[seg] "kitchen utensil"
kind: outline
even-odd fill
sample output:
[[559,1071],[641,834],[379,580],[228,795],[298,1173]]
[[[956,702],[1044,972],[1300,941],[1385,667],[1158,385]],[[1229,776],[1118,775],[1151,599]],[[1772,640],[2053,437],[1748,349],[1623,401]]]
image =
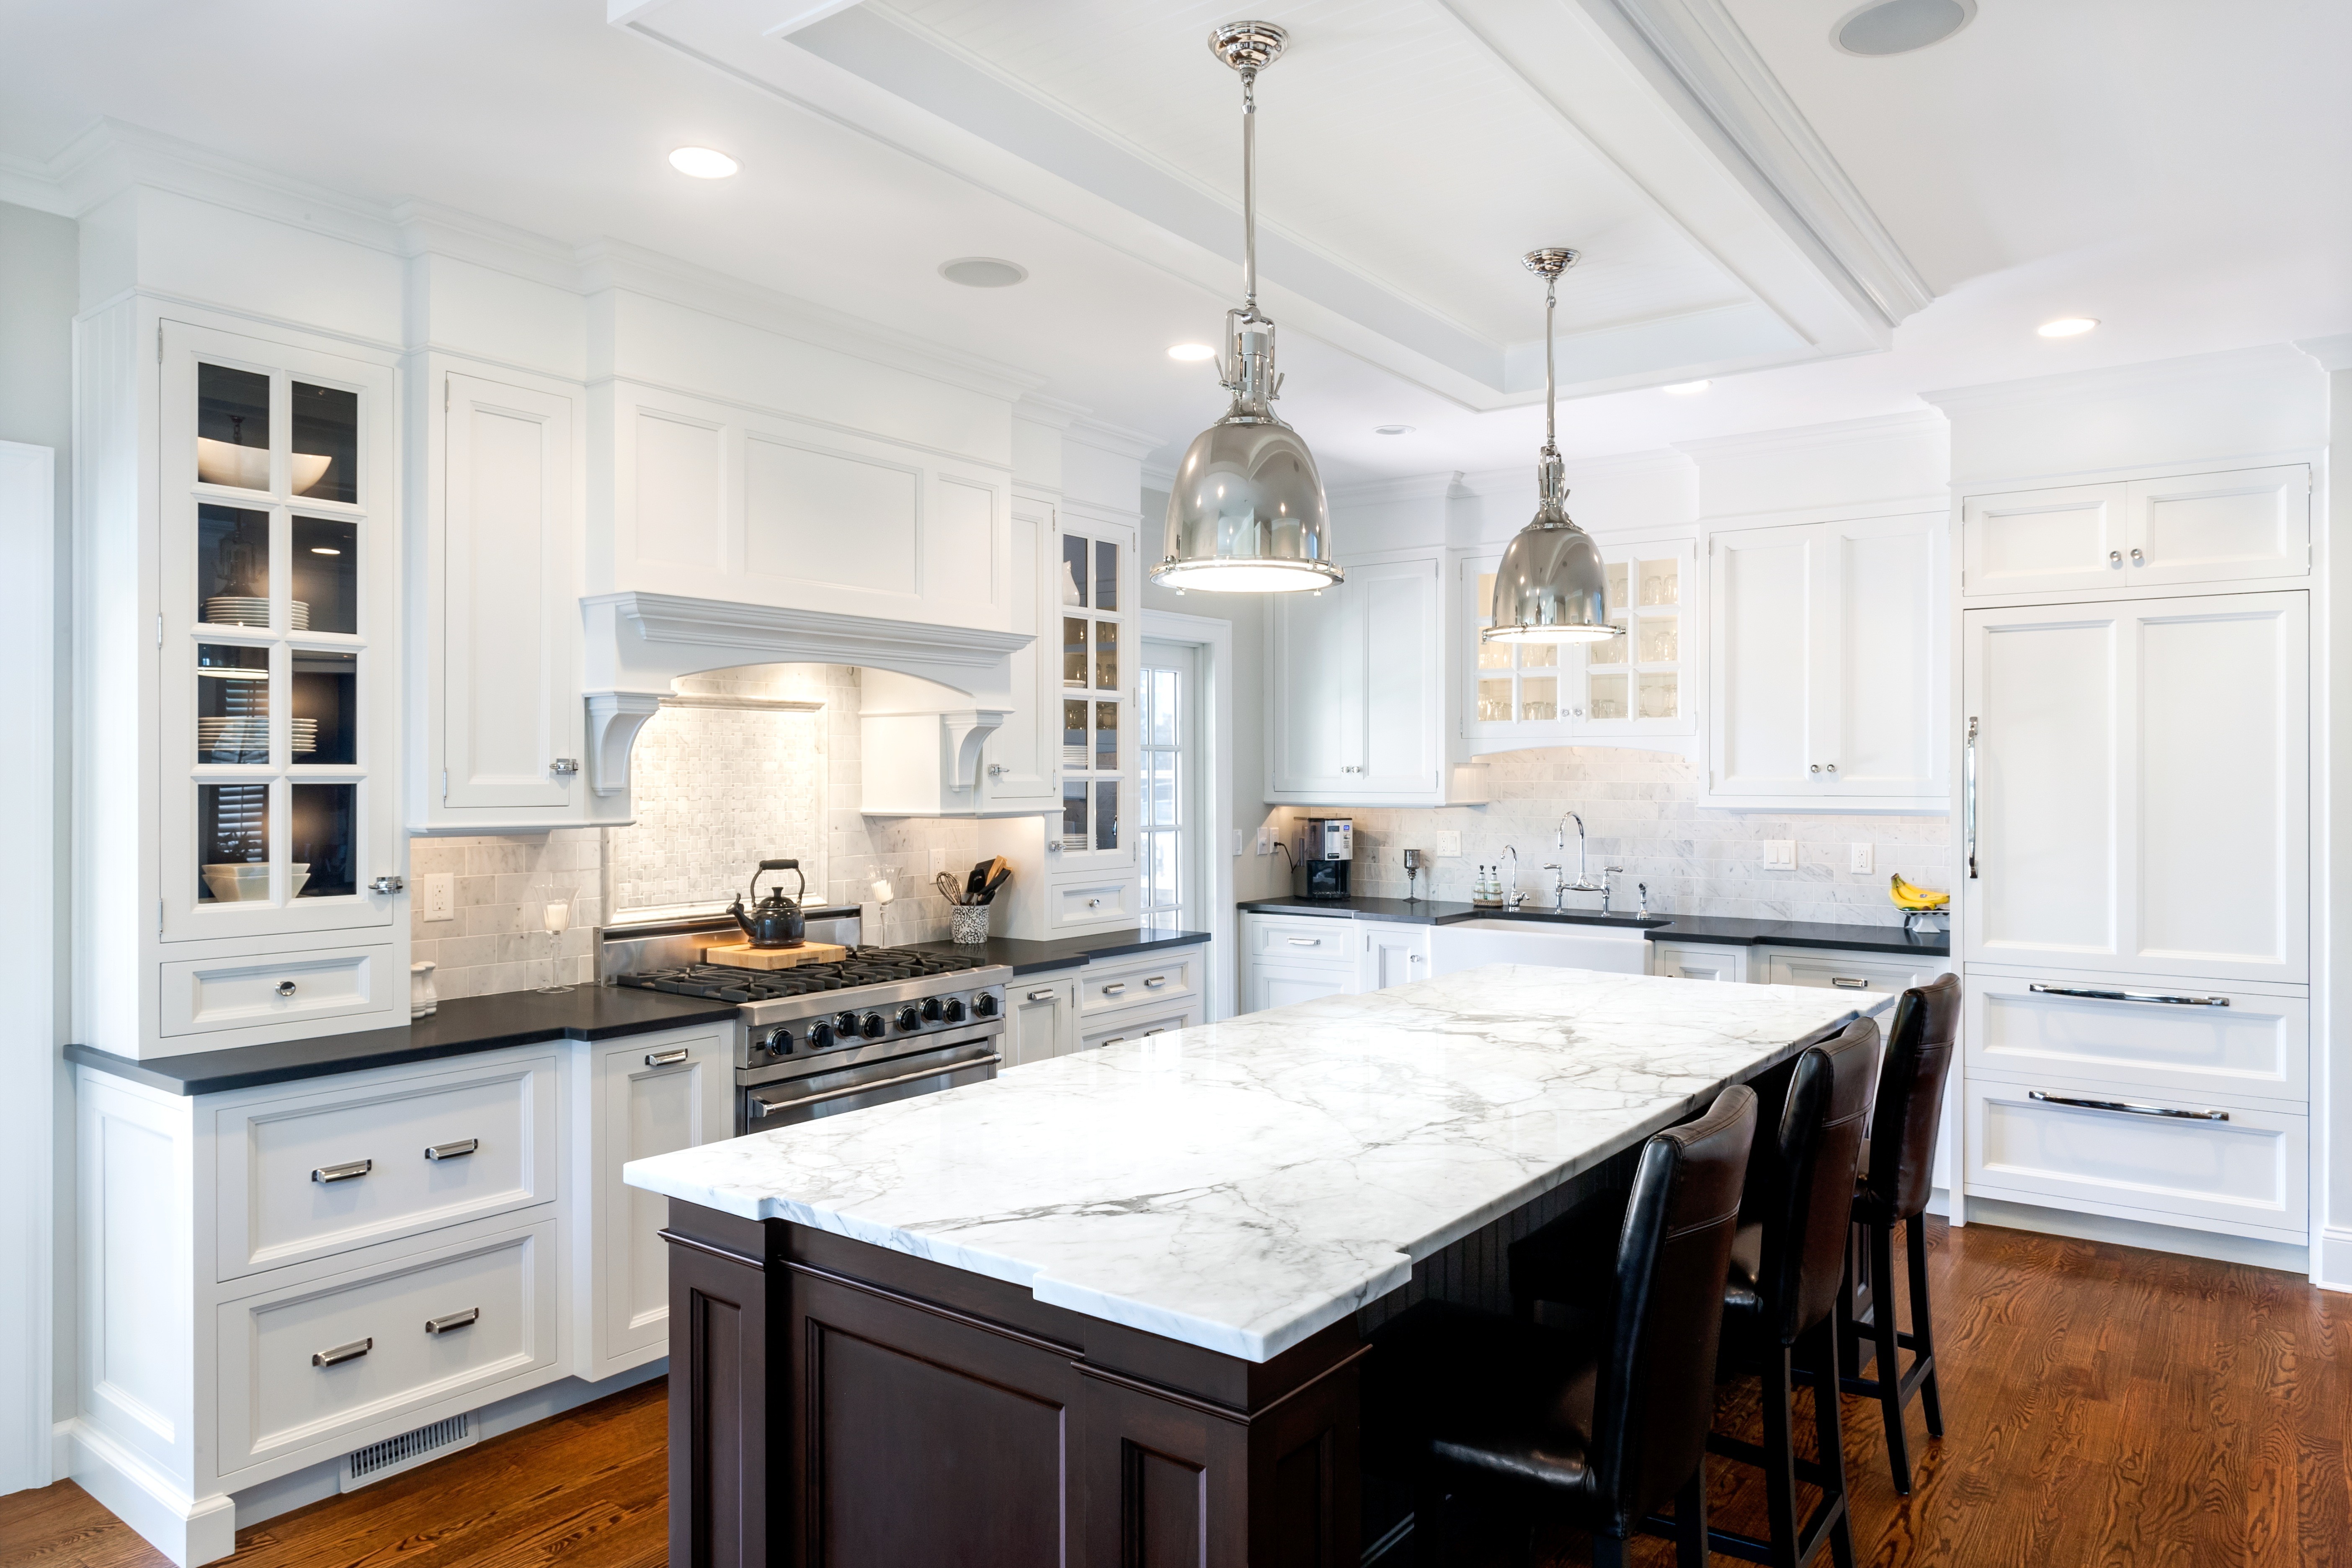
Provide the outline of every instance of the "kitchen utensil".
[[978,901],[984,906],[992,902],[995,893],[1012,879],[1011,867],[1003,865],[1000,858],[1000,869],[994,872],[983,889]]
[[993,861],[983,861],[975,864],[967,875],[964,886],[964,897],[956,901],[963,903],[976,903],[980,893],[985,886],[988,878],[993,868]]
[[989,939],[990,912],[984,903],[952,908],[950,911],[950,936],[952,942],[961,944],[984,944]]
[[[805,879],[795,858],[761,859],[748,891],[756,902],[747,912],[742,897],[735,900],[729,910],[754,949],[793,949],[804,943],[805,919],[799,900],[805,898]],[[796,898],[789,898],[774,888],[764,900],[757,898],[757,878],[767,871],[792,869],[799,880]]]
[[944,899],[953,905],[960,905],[963,902],[962,889],[950,873],[940,872],[935,875],[934,880],[935,886]]

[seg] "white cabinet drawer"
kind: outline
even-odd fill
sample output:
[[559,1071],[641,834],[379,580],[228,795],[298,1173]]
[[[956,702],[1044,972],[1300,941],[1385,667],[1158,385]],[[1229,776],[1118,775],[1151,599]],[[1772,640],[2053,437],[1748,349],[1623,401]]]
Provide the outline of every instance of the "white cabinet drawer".
[[1354,973],[1352,967],[1267,962],[1251,963],[1246,975],[1245,1010],[1254,1013],[1339,994],[1351,994]]
[[1767,949],[1759,952],[1764,983],[1866,992],[1892,992],[1927,983],[1942,969],[1923,969],[1916,960],[1862,955],[1830,950]]
[[1153,955],[1148,962],[1108,966],[1089,965],[1076,976],[1080,1014],[1089,1015],[1142,1005],[1171,1007],[1199,994],[1201,948],[1182,948],[1164,956]]
[[[2046,1080],[1998,1079],[1971,1071],[1967,1079],[1968,1193],[2225,1233],[2297,1242],[2306,1239],[2308,1121],[2305,1116],[2218,1099],[2098,1093]],[[2057,1103],[2058,1100],[2099,1100],[2137,1109],[2116,1110]]]
[[2261,1097],[2303,1112],[2308,1106],[2308,1000],[2304,996],[2261,994],[2240,987],[2219,988],[2189,983],[2072,976],[1989,976],[1973,972],[1967,982],[1964,1040],[1969,1069],[2020,1078],[2040,1075],[2115,1091],[2118,1097],[2212,1094]]
[[336,1018],[392,1008],[393,946],[381,945],[297,952],[264,958],[244,955],[162,963],[159,1032],[167,1037]]
[[213,1126],[217,1189],[217,1278],[223,1279],[551,1201],[556,1196],[556,1058],[552,1049],[453,1070],[387,1076],[315,1093],[247,1100],[215,1110]]
[[1136,1040],[1197,1026],[1201,1021],[1198,1003],[1160,1012],[1141,1012],[1118,1020],[1100,1022],[1079,1037],[1078,1049],[1084,1050]]
[[332,1441],[336,1452],[374,1437],[364,1428],[382,1422],[389,1433],[404,1429],[395,1417],[550,1365],[556,1352],[555,1220],[272,1289],[217,1307],[220,1471],[226,1477],[248,1465]]
[[1135,918],[1135,884],[1131,878],[1094,881],[1082,881],[1053,887],[1051,897],[1051,917],[1055,927],[1076,927]]
[[1720,983],[1747,983],[1748,950],[1741,946],[1652,942],[1652,974]]
[[1354,921],[1346,918],[1309,917],[1289,918],[1254,914],[1247,916],[1249,955],[1255,960],[1267,960],[1286,963],[1328,963],[1354,968]]

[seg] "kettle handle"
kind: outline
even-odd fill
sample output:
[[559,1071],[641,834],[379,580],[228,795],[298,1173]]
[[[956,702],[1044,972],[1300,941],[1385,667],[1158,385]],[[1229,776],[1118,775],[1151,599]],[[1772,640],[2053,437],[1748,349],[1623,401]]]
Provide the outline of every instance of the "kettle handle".
[[757,900],[757,884],[760,875],[772,870],[791,869],[794,871],[798,886],[793,902],[797,904],[805,900],[805,878],[796,858],[761,859],[751,881],[748,895],[756,906]]

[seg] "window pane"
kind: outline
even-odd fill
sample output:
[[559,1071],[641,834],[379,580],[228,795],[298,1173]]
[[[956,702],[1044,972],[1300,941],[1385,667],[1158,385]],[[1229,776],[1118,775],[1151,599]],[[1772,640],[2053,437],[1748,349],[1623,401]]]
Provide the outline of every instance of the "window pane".
[[269,518],[267,512],[202,503],[197,508],[197,619],[211,624],[267,627],[269,624]]
[[1557,677],[1526,677],[1521,681],[1520,718],[1527,721],[1548,721],[1557,718]]
[[1155,751],[1146,753],[1146,773],[1143,783],[1148,794],[1146,802],[1147,820],[1150,826],[1170,827],[1178,826],[1178,754],[1172,752]]
[[1672,616],[1648,616],[1642,619],[1639,630],[1639,657],[1643,662],[1673,662],[1678,659],[1678,618]]
[[1098,850],[1113,850],[1118,847],[1118,805],[1119,785],[1117,781],[1105,780],[1096,783],[1095,847]]
[[1082,607],[1087,605],[1087,541],[1080,537],[1065,535],[1062,541],[1063,561],[1061,596],[1063,605]]
[[1105,690],[1117,690],[1119,685],[1118,660],[1118,624],[1110,622],[1098,622],[1095,624],[1096,646],[1096,689]]
[[208,763],[268,764],[269,716],[268,651],[265,648],[202,644],[197,647],[196,692],[197,762]]
[[200,363],[198,367],[197,478],[202,482],[267,491],[269,488],[269,377],[265,374]]
[[199,903],[261,900],[268,899],[268,784],[204,784],[197,787],[199,884]]
[[1105,771],[1116,771],[1118,766],[1118,705],[1114,702],[1098,702],[1095,705],[1096,721],[1096,743],[1095,768]]
[[1099,610],[1111,611],[1118,609],[1118,545],[1108,542],[1096,542],[1095,546],[1095,607]]
[[1145,848],[1147,892],[1147,908],[1173,911],[1181,901],[1179,864],[1179,837],[1173,833],[1150,834]]
[[1508,678],[1498,679],[1481,679],[1478,683],[1477,717],[1481,722],[1508,721],[1512,716],[1513,698],[1512,694],[1513,683]]
[[356,785],[346,784],[299,784],[291,785],[289,897],[349,896],[356,891],[352,849]]
[[290,611],[292,629],[347,634],[356,633],[359,524],[352,521],[296,516],[292,521]]
[[1081,617],[1064,617],[1065,651],[1063,681],[1066,685],[1083,687],[1087,684],[1087,642],[1088,621]]
[[1606,675],[1595,675],[1590,678],[1590,714],[1594,720],[1612,720],[1627,718],[1627,677],[1622,673]]
[[293,494],[346,502],[357,500],[356,448],[358,424],[358,395],[354,392],[313,385],[295,380],[291,384],[291,489]]
[[1646,719],[1669,719],[1678,716],[1678,677],[1674,671],[1643,673],[1639,679],[1640,717]]
[[1064,766],[1083,769],[1088,766],[1088,748],[1087,727],[1088,705],[1084,700],[1065,700],[1064,704]]
[[292,657],[292,687],[289,725],[293,763],[347,764],[355,763],[358,721],[356,700],[357,654],[298,651]]
[[1066,780],[1064,786],[1064,808],[1062,826],[1063,844],[1066,851],[1084,851],[1087,847],[1087,786],[1084,781]]
[[1172,669],[1147,670],[1147,685],[1152,695],[1145,740],[1155,745],[1177,744],[1179,721],[1178,711],[1179,692],[1177,672]]

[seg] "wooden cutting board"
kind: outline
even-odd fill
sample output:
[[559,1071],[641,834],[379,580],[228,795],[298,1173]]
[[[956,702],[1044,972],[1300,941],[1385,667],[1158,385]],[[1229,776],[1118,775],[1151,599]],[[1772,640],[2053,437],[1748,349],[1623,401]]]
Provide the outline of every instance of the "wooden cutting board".
[[778,970],[793,968],[807,964],[840,962],[847,957],[849,950],[843,945],[812,941],[795,948],[757,949],[745,942],[723,946],[714,945],[703,950],[702,963],[756,970]]

